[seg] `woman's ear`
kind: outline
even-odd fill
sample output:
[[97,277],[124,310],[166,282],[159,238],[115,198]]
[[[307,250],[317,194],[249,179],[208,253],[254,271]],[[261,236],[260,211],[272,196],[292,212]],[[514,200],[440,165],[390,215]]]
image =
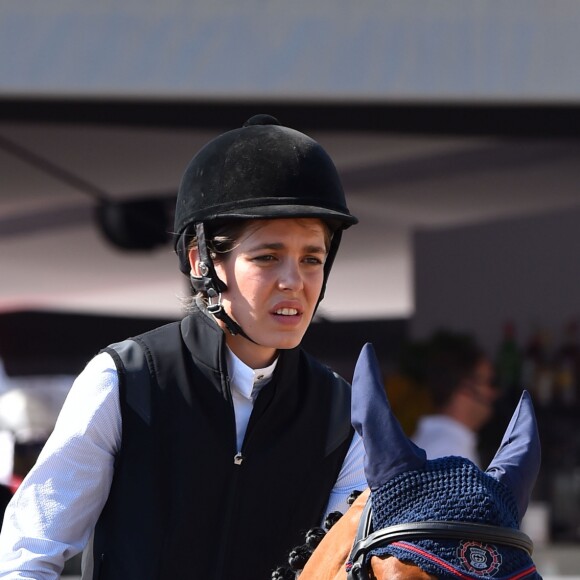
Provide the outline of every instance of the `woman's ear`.
[[199,265],[198,252],[196,248],[191,248],[188,255],[191,269],[191,274],[198,277],[200,276]]

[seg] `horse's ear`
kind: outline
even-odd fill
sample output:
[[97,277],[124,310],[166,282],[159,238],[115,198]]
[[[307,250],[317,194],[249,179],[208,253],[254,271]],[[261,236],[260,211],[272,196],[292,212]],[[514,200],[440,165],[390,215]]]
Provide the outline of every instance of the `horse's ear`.
[[365,464],[365,473],[370,489],[375,490],[398,474],[413,469],[421,469],[426,463],[426,453],[410,441],[391,410],[382,381],[380,369],[372,344],[366,343],[362,350],[355,368],[352,387],[352,424],[363,440],[366,453]]
[[510,488],[515,496],[517,501],[520,522],[526,512],[530,496],[540,468],[541,451],[537,425],[531,398],[528,392],[524,391],[508,426],[498,450],[486,473]]

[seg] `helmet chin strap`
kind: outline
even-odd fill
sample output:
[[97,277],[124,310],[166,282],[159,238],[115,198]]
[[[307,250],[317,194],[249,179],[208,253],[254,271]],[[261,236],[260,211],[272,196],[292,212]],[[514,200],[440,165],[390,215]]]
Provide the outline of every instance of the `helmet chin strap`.
[[199,269],[201,276],[190,275],[191,284],[195,292],[204,294],[208,297],[207,306],[207,311],[217,319],[224,323],[231,335],[239,335],[256,344],[258,344],[246,334],[236,321],[229,316],[223,307],[221,300],[221,295],[223,291],[227,290],[227,286],[218,276],[215,270],[214,265],[208,250],[205,235],[205,229],[203,223],[195,223],[198,248],[199,265]]

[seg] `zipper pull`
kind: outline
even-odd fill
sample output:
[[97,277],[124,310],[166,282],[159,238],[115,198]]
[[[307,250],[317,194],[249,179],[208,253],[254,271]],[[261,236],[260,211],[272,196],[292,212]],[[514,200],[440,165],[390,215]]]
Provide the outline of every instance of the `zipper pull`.
[[234,464],[237,465],[241,465],[244,459],[243,455],[239,452],[234,456]]

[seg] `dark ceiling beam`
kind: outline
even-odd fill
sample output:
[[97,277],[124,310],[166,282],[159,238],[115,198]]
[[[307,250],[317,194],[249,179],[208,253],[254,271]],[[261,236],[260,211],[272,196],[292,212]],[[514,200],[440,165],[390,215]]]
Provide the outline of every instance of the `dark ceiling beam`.
[[531,167],[546,167],[567,161],[580,159],[580,140],[558,139],[542,140],[517,138],[497,140],[465,149],[436,152],[429,155],[396,160],[391,162],[380,161],[345,169],[340,172],[343,185],[347,191],[357,191],[372,190],[380,187],[386,190],[412,184],[418,185],[423,183],[427,187],[437,181],[455,179],[465,176],[475,177],[493,173],[497,175],[503,173],[512,174],[518,171],[525,171]]
[[128,126],[197,128],[213,130],[228,129],[239,125],[247,118],[257,113],[267,112],[276,116],[285,124],[304,131],[323,130],[358,131],[374,131],[409,134],[524,136],[553,137],[578,137],[580,133],[580,104],[492,104],[383,102],[248,100],[157,100],[77,98],[58,99],[52,98],[0,98],[0,121],[97,124]]

